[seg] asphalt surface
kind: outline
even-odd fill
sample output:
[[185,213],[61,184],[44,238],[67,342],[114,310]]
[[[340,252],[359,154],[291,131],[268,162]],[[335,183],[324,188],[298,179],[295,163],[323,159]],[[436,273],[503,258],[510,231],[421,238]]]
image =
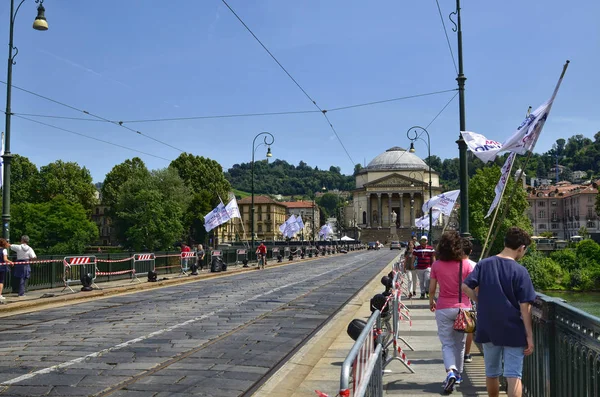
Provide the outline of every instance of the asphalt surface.
[[152,396],[248,396],[261,384],[363,287],[397,255],[396,251],[382,250],[378,251],[362,251],[257,271],[234,274],[230,276],[79,303],[63,307],[0,318],[0,396]]

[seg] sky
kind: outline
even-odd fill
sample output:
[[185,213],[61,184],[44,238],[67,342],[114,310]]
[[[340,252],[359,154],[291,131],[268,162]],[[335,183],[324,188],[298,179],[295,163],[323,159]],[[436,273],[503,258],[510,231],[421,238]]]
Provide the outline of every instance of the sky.
[[[15,20],[14,42],[19,50],[13,70],[13,85],[72,107],[65,106],[14,88],[12,98],[11,152],[27,157],[39,167],[60,159],[75,162],[89,169],[95,182],[101,182],[113,166],[138,155],[150,169],[164,168],[183,151],[217,160],[226,170],[234,164],[251,161],[254,136],[266,130],[274,135],[273,158],[327,169],[333,164],[349,175],[357,163],[365,164],[392,146],[408,147],[407,129],[415,125],[427,127],[431,140],[431,153],[443,159],[458,157],[459,116],[457,91],[326,112],[339,140],[309,97],[325,110],[353,105],[456,89],[457,74],[435,0],[378,1],[334,0],[322,1],[226,0],[233,9],[306,92],[306,96],[251,35],[221,0],[159,0],[44,1],[49,28],[45,33],[31,29],[37,6],[33,0],[25,0]],[[522,121],[529,105],[535,108],[550,97],[566,59],[571,62],[535,152],[548,151],[557,139],[579,134],[592,138],[599,130],[600,50],[599,0],[506,0],[501,2],[461,0],[467,129],[504,142]],[[452,51],[457,62],[457,37],[447,16],[456,6],[455,0],[438,0]],[[9,0],[0,3],[0,37],[8,44]],[[140,120],[304,111],[292,114],[136,122]],[[427,157],[427,145],[416,142],[417,156]],[[0,84],[0,104],[4,110],[6,84]],[[6,81],[6,61],[0,63],[0,80]],[[264,159],[265,147],[256,148],[256,159]],[[132,130],[100,119],[120,122]]]

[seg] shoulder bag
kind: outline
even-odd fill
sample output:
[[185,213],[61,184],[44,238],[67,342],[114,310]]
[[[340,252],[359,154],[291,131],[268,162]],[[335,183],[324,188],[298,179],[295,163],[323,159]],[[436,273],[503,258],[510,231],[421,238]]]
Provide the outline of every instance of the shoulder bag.
[[[464,333],[474,333],[476,329],[476,312],[472,309],[463,309],[461,306],[453,325],[453,330]],[[459,265],[459,304],[463,303],[462,302],[462,259]]]

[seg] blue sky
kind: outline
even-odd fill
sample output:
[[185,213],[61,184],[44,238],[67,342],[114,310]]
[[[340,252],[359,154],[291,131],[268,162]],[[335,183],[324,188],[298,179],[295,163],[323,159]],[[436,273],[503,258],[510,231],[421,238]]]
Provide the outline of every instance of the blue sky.
[[[13,71],[13,84],[114,121],[272,112],[316,110],[312,104],[219,0],[179,1],[135,0],[71,1],[46,0],[44,4],[50,29],[41,33],[30,28],[37,11],[33,0],[26,0],[17,17],[14,37],[19,51]],[[414,0],[369,2],[350,0],[306,1],[259,0],[227,0],[234,9],[322,109],[452,89],[456,88],[456,74],[442,27],[435,0]],[[500,2],[462,0],[467,129],[501,141],[508,137],[521,122],[529,105],[536,107],[549,98],[566,59],[572,61],[535,151],[544,152],[559,138],[581,133],[591,138],[600,128],[599,99],[600,65],[600,3],[596,0],[507,0]],[[392,146],[408,147],[406,130],[413,125],[427,126],[455,92],[327,113],[351,157],[352,162],[320,113],[124,124],[133,129],[188,152],[217,160],[226,169],[236,163],[250,161],[254,135],[264,130],[274,134],[273,156],[297,165],[301,160],[320,168],[339,165],[344,173],[352,173],[353,163],[365,163]],[[13,117],[11,150],[42,166],[58,159],[76,162],[90,170],[95,182],[102,181],[113,166],[138,154],[151,169],[166,167],[170,162]],[[181,152],[118,126],[106,122],[26,117],[172,160]],[[458,96],[429,128],[432,153],[443,158],[458,157]],[[13,113],[76,117],[87,115],[14,89],[12,105]],[[439,0],[455,57],[457,39],[446,16],[454,9],[455,0]],[[0,9],[0,38],[8,43],[9,0],[3,0]],[[6,61],[0,62],[0,80],[6,81]],[[417,142],[418,155],[426,157],[426,145]],[[1,107],[5,107],[5,85],[1,85]],[[257,150],[257,159],[265,152]]]

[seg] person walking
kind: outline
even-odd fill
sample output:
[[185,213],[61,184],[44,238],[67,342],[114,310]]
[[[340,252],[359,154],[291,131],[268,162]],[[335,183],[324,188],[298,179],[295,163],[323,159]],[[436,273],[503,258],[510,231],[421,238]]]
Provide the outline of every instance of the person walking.
[[421,236],[419,246],[414,248],[414,255],[416,259],[416,264],[415,266],[419,280],[420,286],[421,299],[425,299],[426,295],[429,290],[429,285],[431,266],[435,260],[435,251],[433,247],[429,245],[427,236]]
[[[468,261],[472,265],[473,269],[476,265],[476,262],[468,258],[472,254],[473,245],[469,238],[462,238],[463,254],[464,254],[463,259]],[[465,346],[464,361],[466,363],[472,362],[471,347],[473,340],[473,333],[468,333]]]
[[[30,239],[26,234],[21,237],[21,244],[11,244],[9,248],[17,253],[17,261],[13,265],[13,275],[18,285],[14,285],[15,289],[18,289],[18,296],[21,297],[25,296],[27,280],[30,278],[31,272],[31,267],[28,262],[36,258],[36,255],[34,251],[29,245]],[[19,263],[21,262],[27,262],[25,263]]]
[[409,299],[416,295],[416,288],[418,279],[417,272],[415,268],[415,263],[414,250],[415,248],[414,241],[409,241],[405,252],[404,267],[405,272],[407,277],[409,291],[408,296]]
[[499,395],[499,376],[503,375],[507,380],[508,385],[507,396],[512,397],[522,397],[522,373],[524,356],[532,354],[534,349],[532,327],[531,304],[536,300],[536,294],[529,274],[526,269],[517,262],[524,256],[531,241],[529,234],[518,227],[510,227],[504,238],[504,249],[497,255],[482,260],[476,265],[474,270],[464,281],[461,289],[477,304],[478,312],[477,326],[475,341],[483,344],[486,381],[488,396],[495,397]]
[[[463,369],[466,334],[455,331],[453,326],[460,309],[471,309],[471,303],[468,297],[461,289],[462,282],[471,272],[473,268],[469,262],[463,259],[463,251],[462,240],[458,232],[446,232],[442,236],[437,247],[438,260],[431,266],[431,277],[429,287],[429,299],[430,309],[435,315],[438,331],[438,336],[442,345],[442,354],[446,373],[446,377],[443,383],[443,388],[446,393],[452,392],[455,384],[460,384]],[[439,295],[436,303],[435,295],[439,284]]]
[[2,251],[0,254],[0,301],[4,301],[6,298],[2,294],[4,284],[7,279],[8,271],[8,267],[13,264],[8,258],[7,250],[10,246],[6,239],[0,237],[0,248]]

